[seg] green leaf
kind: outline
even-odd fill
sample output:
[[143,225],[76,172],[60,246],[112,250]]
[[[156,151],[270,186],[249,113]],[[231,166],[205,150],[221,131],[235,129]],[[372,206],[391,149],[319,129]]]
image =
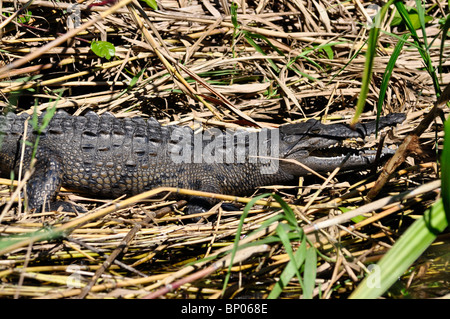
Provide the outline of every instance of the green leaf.
[[[422,27],[421,19],[420,16],[423,15],[423,19],[424,25],[433,19],[433,16],[425,15],[424,12],[420,6],[418,11],[416,8],[412,7],[405,6],[406,13],[408,17],[412,27],[417,30],[418,29]],[[398,26],[402,25],[402,22],[406,24],[400,13],[396,10],[394,17],[391,22],[390,26]]]
[[22,14],[18,16],[17,21],[20,23],[25,24],[29,22],[31,18],[32,14],[30,10],[29,12],[28,9],[25,14]]
[[115,48],[113,44],[109,42],[105,41],[92,41],[91,45],[91,49],[97,56],[108,59],[110,61],[111,57],[115,56]]
[[[356,216],[352,218],[351,217],[351,221],[355,222],[353,223],[358,223],[368,218],[364,217],[366,216],[360,215],[358,216]],[[344,213],[345,213],[352,210],[352,209],[345,207],[338,207],[338,209],[342,211]]]
[[148,6],[154,10],[158,10],[158,6],[156,1],[154,0],[141,0],[139,1],[145,2]]
[[[412,26],[417,30],[417,29],[421,28],[422,24],[421,25],[420,19],[418,14],[409,14],[410,21],[412,22]],[[428,16],[425,16],[424,18],[424,22],[427,23],[431,20],[432,20],[432,17]]]
[[358,223],[363,221],[363,220],[367,219],[367,218],[361,215],[357,216],[356,216],[352,218],[351,217],[351,221],[355,222],[353,223]]

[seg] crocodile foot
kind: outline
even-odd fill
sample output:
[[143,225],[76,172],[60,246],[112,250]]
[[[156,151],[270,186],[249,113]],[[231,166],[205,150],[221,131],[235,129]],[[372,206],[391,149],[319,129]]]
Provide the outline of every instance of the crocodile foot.
[[43,207],[36,209],[37,212],[48,211],[61,211],[65,212],[82,213],[87,213],[87,210],[83,207],[82,206],[73,204],[69,202],[63,201],[54,201],[56,202],[51,202],[47,204]]

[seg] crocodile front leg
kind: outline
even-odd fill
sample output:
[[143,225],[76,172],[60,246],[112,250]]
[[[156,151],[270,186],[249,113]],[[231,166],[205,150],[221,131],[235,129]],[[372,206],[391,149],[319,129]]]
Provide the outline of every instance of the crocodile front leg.
[[28,209],[38,212],[49,211],[54,211],[60,209],[67,212],[86,212],[84,208],[62,201],[55,201],[56,196],[60,189],[62,184],[63,172],[61,160],[56,154],[40,149],[37,156],[37,160],[35,166],[35,171],[27,184]]

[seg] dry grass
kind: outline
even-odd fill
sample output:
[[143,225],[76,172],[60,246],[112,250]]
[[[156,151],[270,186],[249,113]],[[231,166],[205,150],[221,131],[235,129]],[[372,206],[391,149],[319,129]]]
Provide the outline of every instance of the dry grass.
[[[79,28],[67,26],[69,2],[35,1],[27,9],[32,13],[28,21],[13,19],[11,23],[1,23],[0,60],[0,106],[5,110],[32,112],[35,104],[40,112],[53,105],[78,116],[90,108],[99,113],[109,111],[120,117],[134,116],[155,117],[164,124],[192,125],[195,120],[205,127],[274,126],[306,118],[326,117],[328,121],[349,120],[353,115],[364,67],[369,7],[359,1],[239,1],[238,20],[241,32],[234,32],[228,1],[159,1],[159,11],[143,8],[144,2],[119,1],[115,5],[87,8],[87,3],[81,4],[82,20]],[[157,189],[150,194],[158,196],[149,200],[147,194],[127,199],[121,208],[83,194],[63,192],[59,195],[86,206],[90,212],[80,217],[70,213],[25,214],[17,211],[15,204],[1,212],[0,232],[2,236],[34,234],[12,250],[3,252],[0,262],[0,295],[10,298],[120,297],[137,298],[160,293],[166,298],[220,298],[229,256],[221,253],[232,246],[242,211],[224,211],[218,206],[206,214],[219,214],[214,222],[193,223],[182,214],[183,202],[166,201]],[[439,119],[420,139],[422,153],[408,159],[376,198],[381,199],[417,188],[420,194],[389,205],[366,202],[364,197],[373,186],[375,174],[362,173],[336,176],[327,183],[312,177],[301,179],[298,187],[272,187],[293,204],[298,221],[322,255],[318,261],[315,295],[324,298],[341,298],[347,296],[363,277],[369,263],[375,261],[392,245],[407,226],[437,198],[440,186],[432,183],[439,178],[436,160],[436,145],[442,141],[442,124]],[[397,144],[414,129],[436,98],[431,79],[423,69],[418,51],[405,45],[394,70],[383,108],[385,113],[408,112],[407,120],[387,141]],[[289,259],[282,246],[277,243],[249,248],[236,256],[225,298],[241,296],[266,297]],[[381,78],[397,39],[390,34],[402,33],[385,21],[364,118],[373,117]],[[280,210],[261,204],[255,206],[245,221],[244,234],[256,229]],[[438,21],[448,11],[447,2],[435,0],[429,5],[427,14],[434,17],[426,31],[430,39],[439,34]],[[115,57],[108,61],[93,54],[89,46],[91,40],[104,40],[115,44]],[[357,207],[368,218],[354,223],[343,219],[339,207],[350,209]],[[49,227],[63,231],[64,236],[54,240],[34,241],[41,235],[33,232]],[[283,291],[284,298],[298,298],[302,292],[295,278]],[[2,13],[13,13],[28,1],[3,0]],[[430,50],[434,65],[439,65],[439,36]],[[443,59],[442,85],[449,83],[448,60]],[[6,203],[10,196],[7,180],[2,180],[4,187],[0,194]],[[221,256],[214,263],[207,260],[191,266],[192,261],[215,255]],[[269,235],[265,232],[243,239],[251,242]],[[245,32],[258,44],[264,55],[245,38]],[[416,280],[420,273],[420,261],[410,275]],[[174,283],[175,291],[162,291],[168,283]],[[314,231],[313,224],[322,225],[321,231]],[[416,282],[412,280],[404,284],[413,287]],[[448,276],[443,282],[448,286]]]

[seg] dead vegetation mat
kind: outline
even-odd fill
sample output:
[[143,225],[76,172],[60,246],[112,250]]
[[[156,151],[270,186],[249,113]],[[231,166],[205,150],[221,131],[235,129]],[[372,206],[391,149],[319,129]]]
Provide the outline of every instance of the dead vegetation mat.
[[[89,7],[90,2],[60,1],[35,0],[11,20],[6,20],[26,4],[25,0],[3,0],[0,42],[0,107],[5,111],[33,113],[34,106],[40,113],[53,106],[76,115],[92,110],[100,114],[108,111],[119,117],[141,116],[154,117],[162,123],[221,128],[259,126],[272,127],[309,118],[321,118],[326,122],[347,121],[353,116],[364,67],[366,43],[373,6],[358,1],[269,1],[237,1],[235,20],[230,1],[158,1],[158,10],[151,10],[144,2],[120,1]],[[60,212],[27,215],[17,203],[8,206],[11,181],[3,180],[0,237],[30,241],[0,256],[0,296],[8,298],[134,298],[151,297],[174,298],[265,298],[279,279],[289,257],[280,242],[251,247],[236,255],[227,287],[222,291],[229,260],[224,252],[232,246],[246,200],[235,201],[232,211],[216,206],[196,223],[183,213],[185,202],[167,199],[158,189],[148,196],[109,201],[66,191],[59,196],[88,208],[89,212],[82,215]],[[405,229],[439,197],[437,154],[442,144],[442,121],[438,118],[419,139],[421,150],[406,159],[375,199],[380,199],[418,189],[418,195],[389,205],[375,205],[364,197],[373,186],[378,173],[369,171],[338,175],[327,181],[314,177],[301,178],[297,185],[275,185],[256,192],[278,192],[293,208],[298,221],[320,253],[317,262],[315,298],[345,298],[364,276],[369,263],[377,261],[395,242]],[[406,112],[407,120],[388,135],[386,143],[398,145],[418,124],[436,100],[432,82],[416,50],[406,46],[396,63],[383,107],[383,113]],[[414,297],[414,287],[424,297],[433,297],[448,293],[448,277],[430,278],[441,285],[424,293],[422,280],[431,274],[429,259],[448,250],[448,235],[441,235],[441,244],[423,256],[400,283]],[[402,34],[402,28],[384,21],[364,119],[374,118],[379,84],[397,39],[390,34]],[[246,235],[280,212],[280,208],[258,202],[251,210],[244,223],[241,240],[251,242],[273,234],[273,227],[248,239]],[[426,31],[430,39],[439,33],[439,20],[448,10],[446,1],[431,1],[427,6],[431,20]],[[110,59],[93,54],[91,41],[108,41],[116,50]],[[295,276],[283,290],[281,298],[299,298],[303,294]],[[340,221],[342,212],[359,207],[364,220]],[[443,60],[442,85],[449,83],[448,60]],[[430,49],[434,64],[439,61],[439,42]],[[446,263],[437,265],[439,276],[449,270]],[[314,227],[325,221],[330,222],[318,231]],[[51,230],[63,230],[52,239]],[[33,237],[47,231],[46,238]],[[126,200],[128,205],[115,205]],[[294,249],[301,243],[292,242]]]

